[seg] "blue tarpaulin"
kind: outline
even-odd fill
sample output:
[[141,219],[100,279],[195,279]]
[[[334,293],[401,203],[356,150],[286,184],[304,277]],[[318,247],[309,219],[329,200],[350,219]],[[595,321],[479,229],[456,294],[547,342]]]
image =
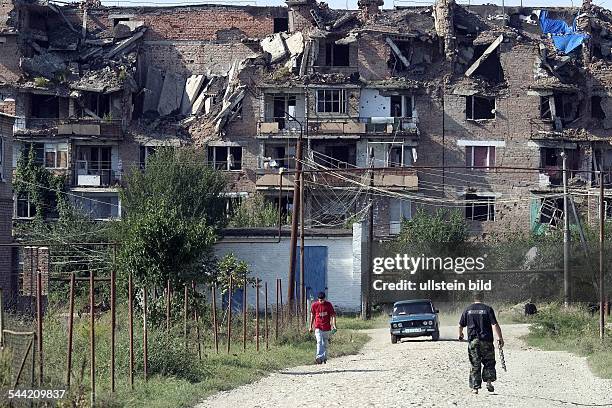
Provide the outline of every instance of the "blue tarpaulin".
[[542,32],[546,34],[551,34],[555,47],[557,50],[566,54],[578,47],[589,37],[587,34],[581,34],[576,31],[576,18],[571,27],[563,20],[552,19],[548,18],[548,10],[542,10],[539,19]]

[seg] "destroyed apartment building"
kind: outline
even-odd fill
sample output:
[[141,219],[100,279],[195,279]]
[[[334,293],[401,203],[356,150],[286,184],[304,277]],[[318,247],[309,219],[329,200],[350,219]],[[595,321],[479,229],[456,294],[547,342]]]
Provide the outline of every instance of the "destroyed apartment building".
[[[553,193],[561,191],[562,154],[566,153],[571,187],[585,192],[575,204],[590,222],[597,214],[595,191],[599,182],[592,170],[610,171],[612,167],[612,12],[587,2],[576,8],[536,8],[487,5],[467,6],[441,0],[431,6],[382,9],[382,0],[358,0],[358,10],[336,10],[316,0],[286,0],[286,7],[207,5],[172,7],[109,7],[92,1],[67,4],[29,0],[0,1],[0,101],[3,111],[16,116],[13,166],[20,152],[32,146],[38,160],[53,172],[67,174],[76,200],[96,218],[103,219],[121,216],[117,187],[128,169],[146,166],[146,159],[160,146],[195,145],[206,150],[209,164],[229,175],[228,201],[258,192],[288,210],[293,195],[293,172],[297,141],[301,135],[304,141],[303,168],[327,171],[305,175],[305,217],[309,226],[343,226],[366,209],[369,174],[344,171],[353,167],[387,168],[373,173],[375,232],[380,237],[399,233],[402,218],[410,218],[418,208],[459,207],[477,234],[509,227],[524,229],[554,228],[565,215]],[[33,217],[27,197],[15,197],[15,217]],[[540,172],[495,171],[492,167],[540,167]]]

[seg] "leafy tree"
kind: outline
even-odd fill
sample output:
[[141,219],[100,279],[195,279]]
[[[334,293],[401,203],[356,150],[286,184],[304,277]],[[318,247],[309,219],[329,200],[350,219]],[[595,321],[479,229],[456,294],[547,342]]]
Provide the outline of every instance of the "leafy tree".
[[247,284],[251,284],[255,283],[255,279],[248,276],[249,272],[249,268],[247,263],[238,259],[233,253],[230,253],[225,255],[216,262],[216,272],[214,276],[211,280],[217,284],[223,294],[229,290],[229,282],[231,277],[233,288],[240,288],[244,287],[245,279]]
[[132,272],[137,283],[144,283],[151,287],[164,288],[168,279],[175,290],[179,290],[186,284],[199,277],[212,259],[210,252],[216,238],[216,230],[225,223],[223,193],[226,184],[224,175],[206,166],[203,155],[198,150],[162,148],[147,161],[145,171],[135,170],[128,174],[125,180],[127,187],[120,192],[125,215],[118,225],[117,233],[122,243],[119,256],[122,273]]
[[434,214],[429,214],[420,208],[414,217],[408,220],[404,220],[400,234],[398,238],[398,242],[424,245],[429,246],[438,246],[442,245],[446,247],[463,244],[468,240],[469,234],[469,228],[462,214],[458,211],[450,211],[439,209]]
[[272,227],[277,225],[279,216],[277,206],[270,202],[266,201],[263,195],[259,193],[256,193],[243,201],[241,203],[232,216],[228,224],[233,227]]

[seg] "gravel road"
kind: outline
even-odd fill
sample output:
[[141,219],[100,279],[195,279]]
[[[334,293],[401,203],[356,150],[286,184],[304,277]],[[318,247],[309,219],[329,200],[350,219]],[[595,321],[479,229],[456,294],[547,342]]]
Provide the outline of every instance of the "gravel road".
[[467,343],[455,341],[456,327],[441,327],[441,341],[435,343],[424,339],[404,340],[401,344],[391,345],[387,329],[368,330],[372,339],[364,348],[360,354],[329,360],[328,364],[320,366],[313,365],[296,367],[277,372],[257,382],[226,392],[219,393],[203,401],[197,408],[210,407],[228,408],[257,407],[287,407],[291,408],[320,406],[335,407],[508,407],[612,407],[612,380],[597,379],[590,372],[585,359],[565,352],[550,352],[537,350],[526,346],[519,337],[527,332],[527,325],[503,325],[507,373],[500,369],[498,360],[498,379],[495,392],[491,394],[483,390],[477,395],[471,394],[467,384],[469,363],[467,357]]

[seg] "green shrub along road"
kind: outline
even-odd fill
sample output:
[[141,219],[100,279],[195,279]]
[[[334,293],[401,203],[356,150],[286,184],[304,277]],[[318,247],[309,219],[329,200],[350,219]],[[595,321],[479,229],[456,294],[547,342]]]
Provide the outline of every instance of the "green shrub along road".
[[599,337],[599,322],[597,312],[593,317],[583,308],[574,307],[566,309],[556,303],[541,308],[537,314],[531,320],[530,332],[525,337],[526,342],[531,346],[547,350],[559,350],[568,351],[586,357],[592,371],[597,375],[603,378],[612,379],[612,330],[607,326],[603,343]]

